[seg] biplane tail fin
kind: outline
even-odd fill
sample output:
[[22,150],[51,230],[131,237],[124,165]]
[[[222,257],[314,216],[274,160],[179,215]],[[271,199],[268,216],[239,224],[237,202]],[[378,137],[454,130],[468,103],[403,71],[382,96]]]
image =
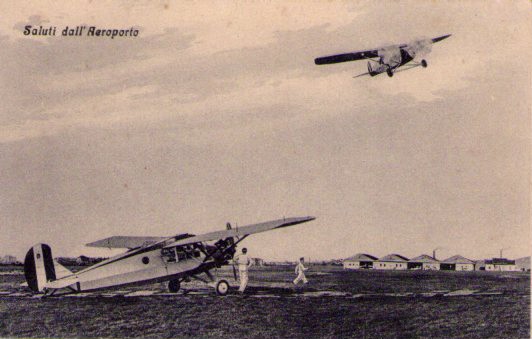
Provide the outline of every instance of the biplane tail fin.
[[51,249],[47,244],[36,244],[27,252],[24,263],[24,273],[29,288],[36,292],[43,290],[47,282],[57,280],[56,271]]

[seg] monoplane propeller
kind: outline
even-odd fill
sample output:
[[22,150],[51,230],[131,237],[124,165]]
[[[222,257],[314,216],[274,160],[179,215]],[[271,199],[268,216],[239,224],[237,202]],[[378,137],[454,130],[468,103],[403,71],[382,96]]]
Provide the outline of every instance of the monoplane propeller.
[[[235,264],[233,259],[232,265],[233,275],[235,280],[237,280],[237,278],[236,269]],[[226,229],[229,230],[233,229],[232,228],[231,224],[228,222],[226,225]],[[230,239],[234,242],[233,238]]]

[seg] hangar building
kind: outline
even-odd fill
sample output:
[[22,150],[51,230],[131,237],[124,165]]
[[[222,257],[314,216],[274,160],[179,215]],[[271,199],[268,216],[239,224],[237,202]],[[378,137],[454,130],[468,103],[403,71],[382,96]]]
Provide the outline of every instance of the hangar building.
[[378,260],[379,259],[371,255],[362,253],[360,253],[346,259],[343,261],[343,265],[344,269],[372,269],[374,266],[374,262]]
[[377,260],[373,265],[374,269],[383,270],[406,270],[408,267],[408,258],[402,256],[397,254],[389,254]]
[[408,269],[429,270],[439,270],[440,268],[440,261],[428,255],[424,254],[421,255],[415,258],[409,260],[407,265]]
[[471,260],[459,255],[455,255],[442,261],[440,264],[440,269],[443,270],[469,271],[471,271],[475,270],[475,262]]

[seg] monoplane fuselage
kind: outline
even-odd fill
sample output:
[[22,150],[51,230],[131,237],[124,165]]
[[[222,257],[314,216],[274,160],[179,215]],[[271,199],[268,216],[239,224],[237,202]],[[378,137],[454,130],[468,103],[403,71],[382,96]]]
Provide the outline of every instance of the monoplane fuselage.
[[[301,218],[288,218],[232,229],[228,226],[227,231],[219,231],[197,236],[187,234],[183,234],[172,237],[147,237],[148,241],[142,243],[143,237],[112,237],[88,244],[94,247],[123,247],[125,243],[141,243],[141,246],[134,248],[82,270],[61,276],[57,272],[67,270],[53,260],[50,247],[45,244],[34,245],[28,252],[25,259],[25,274],[28,285],[33,291],[53,294],[60,290],[68,292],[83,292],[127,285],[170,281],[169,289],[177,291],[182,281],[189,281],[191,278],[209,282],[197,276],[203,272],[213,284],[215,280],[209,271],[228,263],[234,256],[237,244],[251,234],[257,233],[294,225],[313,220],[313,216]],[[213,244],[207,244],[207,241],[218,240]]]

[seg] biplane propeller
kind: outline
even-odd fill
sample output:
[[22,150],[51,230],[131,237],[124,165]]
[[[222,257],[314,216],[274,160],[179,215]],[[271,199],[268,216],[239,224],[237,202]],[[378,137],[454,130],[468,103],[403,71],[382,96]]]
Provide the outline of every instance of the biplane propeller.
[[[182,234],[171,237],[145,237],[115,236],[86,244],[86,246],[108,248],[122,248],[128,251],[74,273],[69,271],[53,259],[50,246],[43,244],[34,245],[26,254],[24,265],[25,277],[29,288],[36,293],[42,292],[46,297],[58,293],[78,293],[122,286],[168,281],[168,291],[176,293],[180,288],[181,283],[195,279],[206,283],[214,287],[218,295],[228,294],[229,284],[226,280],[215,279],[210,271],[227,264],[233,259],[237,245],[250,235],[290,226],[314,220],[314,217],[296,217],[271,221],[257,224],[234,228],[227,224],[226,230],[207,233],[202,235]],[[205,273],[205,278],[201,277]]]
[[[368,75],[372,77],[384,73],[385,73],[391,78],[395,73],[421,66],[425,69],[428,65],[425,59],[418,60],[431,51],[431,45],[444,39],[448,38],[451,34],[446,35],[431,39],[420,39],[407,44],[394,45],[375,49],[348,53],[338,54],[316,58],[315,65],[322,65],[339,63],[351,61],[364,60],[368,60],[368,72],[357,75],[356,77]],[[408,64],[407,68],[398,69]]]

